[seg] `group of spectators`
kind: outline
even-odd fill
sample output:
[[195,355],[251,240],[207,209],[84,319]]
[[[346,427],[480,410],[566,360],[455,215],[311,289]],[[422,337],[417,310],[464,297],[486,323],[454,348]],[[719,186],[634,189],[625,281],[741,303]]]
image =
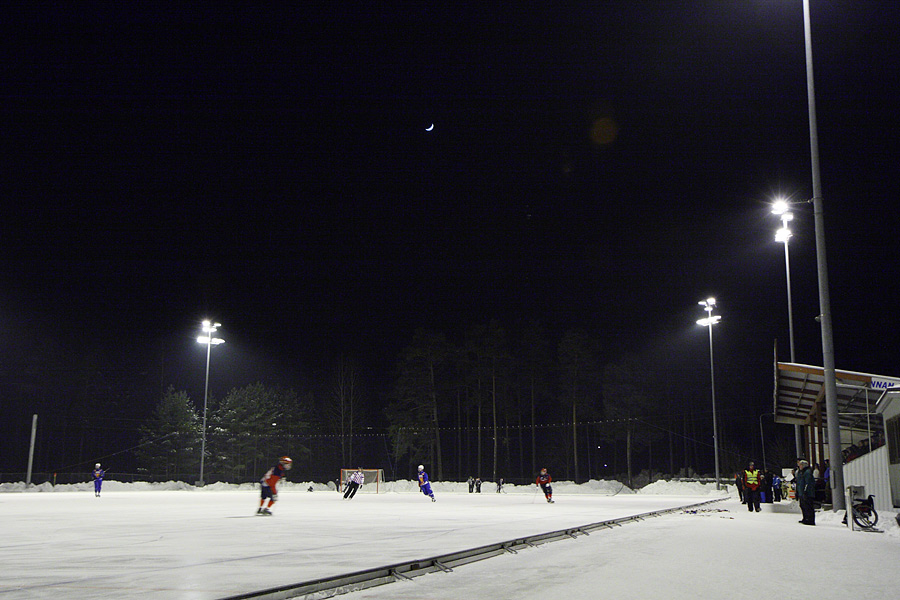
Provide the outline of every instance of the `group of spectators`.
[[766,503],[780,502],[783,497],[787,498],[787,489],[783,480],[778,474],[768,469],[764,471],[759,471],[751,460],[747,470],[735,474],[735,482],[742,504],[747,504],[749,509],[759,511],[759,502]]
[[803,516],[800,523],[806,525],[815,525],[814,509],[819,489],[819,473],[823,474],[821,478],[823,490],[827,490],[827,484],[830,473],[826,459],[823,469],[813,470],[807,460],[799,458],[791,482],[785,481],[779,474],[767,469],[763,472],[759,471],[751,460],[746,470],[735,474],[735,482],[741,502],[747,505],[749,512],[761,512],[760,503],[780,502],[783,497],[787,500],[790,483],[794,483],[795,495],[800,505]]
[[[745,492],[749,489],[759,493],[759,501],[763,503],[779,502],[783,499],[788,499],[791,488],[795,481],[797,469],[793,469],[793,475],[791,479],[785,479],[778,474],[769,469],[762,471],[755,469],[754,462],[749,462],[749,469],[735,474],[734,482],[738,490],[742,503],[746,504],[748,496]],[[815,498],[816,503],[830,503],[830,464],[828,458],[822,463],[810,465],[810,473],[814,482]],[[753,474],[754,470],[759,474],[755,480]]]
[[843,459],[845,463],[849,462],[881,446],[885,444],[884,433],[879,431],[872,434],[871,438],[868,438],[852,444],[842,450]]

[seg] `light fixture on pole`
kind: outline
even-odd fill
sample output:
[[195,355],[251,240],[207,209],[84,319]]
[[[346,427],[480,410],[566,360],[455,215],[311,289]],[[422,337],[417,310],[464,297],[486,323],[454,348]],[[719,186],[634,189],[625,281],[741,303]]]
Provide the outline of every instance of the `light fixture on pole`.
[[713,325],[719,322],[722,316],[711,314],[716,304],[715,298],[711,297],[697,304],[702,305],[707,313],[707,317],[697,321],[697,324],[708,327],[709,331],[710,365],[713,426],[714,458],[716,486],[717,490],[721,489],[720,484],[719,457],[717,433],[717,426],[715,396],[714,369],[713,350]]
[[[777,198],[773,204],[771,212],[780,217],[783,226],[776,232],[775,241],[784,244],[785,252],[789,330],[790,362],[795,363],[794,331],[793,327],[789,248],[788,244],[792,234],[788,224],[793,220],[793,214],[790,210],[789,204],[784,198]],[[795,452],[798,457],[802,455],[802,430],[800,425],[794,424],[795,442]]]
[[204,320],[202,324],[202,331],[205,335],[198,336],[197,341],[199,343],[207,345],[207,353],[203,411],[200,473],[198,483],[200,486],[204,485],[205,448],[206,442],[207,420],[208,389],[211,346],[224,343],[224,339],[213,337],[213,334],[222,325],[219,323],[212,323],[208,320]]

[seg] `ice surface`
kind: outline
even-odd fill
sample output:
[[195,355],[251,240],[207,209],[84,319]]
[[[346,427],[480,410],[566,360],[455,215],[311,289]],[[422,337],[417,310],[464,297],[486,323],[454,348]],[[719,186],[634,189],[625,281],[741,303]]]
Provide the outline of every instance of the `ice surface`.
[[[436,504],[416,491],[414,482],[398,483],[390,493],[361,495],[349,502],[333,491],[306,492],[309,483],[289,484],[282,489],[272,517],[255,517],[259,490],[253,486],[210,486],[200,489],[178,483],[158,485],[105,483],[102,497],[94,498],[91,484],[37,488],[21,494],[22,486],[6,485],[0,495],[0,600],[46,598],[215,598],[428,557],[498,541],[708,500],[722,494],[710,486],[658,482],[636,493],[618,483],[554,484],[556,504],[548,505],[533,486],[507,486],[501,495],[486,483],[482,494],[464,493],[465,485],[435,483]],[[731,498],[695,514],[677,513],[460,567],[448,574],[433,574],[352,594],[349,598],[543,598],[588,597],[639,598],[755,597],[800,585],[813,598],[847,598],[866,590],[866,598],[896,597],[896,565],[900,556],[900,532],[890,515],[881,515],[886,534],[849,532],[836,514],[819,515],[820,527],[802,527],[791,504],[765,505],[763,513],[751,514]],[[752,594],[742,595],[739,583],[751,572],[760,576]]]

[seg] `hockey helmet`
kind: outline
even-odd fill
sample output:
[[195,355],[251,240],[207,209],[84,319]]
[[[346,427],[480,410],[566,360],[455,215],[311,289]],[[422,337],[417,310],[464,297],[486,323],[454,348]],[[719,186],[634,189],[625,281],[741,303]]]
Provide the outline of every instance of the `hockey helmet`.
[[546,468],[542,468],[541,470],[541,474],[545,474],[547,473],[547,469]]
[[419,465],[418,467],[418,471],[420,472],[424,471],[424,467],[423,465]]
[[292,466],[292,459],[287,456],[283,456],[279,459],[279,463],[286,469],[290,469]]
[[101,466],[100,462],[95,464],[95,469],[99,469]]

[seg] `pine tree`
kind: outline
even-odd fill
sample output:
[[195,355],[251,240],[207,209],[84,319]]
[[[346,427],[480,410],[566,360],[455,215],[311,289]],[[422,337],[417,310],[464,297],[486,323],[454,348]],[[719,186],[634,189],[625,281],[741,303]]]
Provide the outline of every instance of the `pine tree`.
[[136,452],[140,466],[155,477],[161,477],[166,480],[191,475],[199,471],[201,423],[186,391],[176,391],[171,385],[158,403],[151,417],[139,430],[141,445]]

